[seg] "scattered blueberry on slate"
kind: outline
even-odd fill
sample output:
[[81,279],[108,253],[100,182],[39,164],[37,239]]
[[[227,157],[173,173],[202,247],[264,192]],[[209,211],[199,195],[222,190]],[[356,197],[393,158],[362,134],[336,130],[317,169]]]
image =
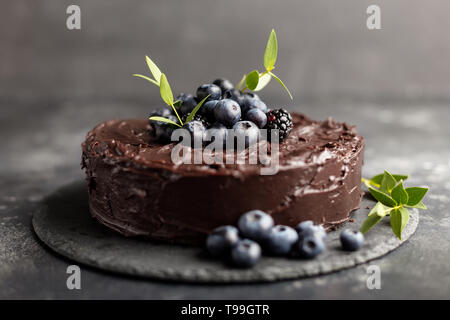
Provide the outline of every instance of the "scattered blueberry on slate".
[[252,145],[258,141],[259,133],[260,135],[259,129],[256,124],[250,121],[238,121],[233,127],[238,142],[236,143],[239,143],[239,138],[244,138],[245,147]]
[[340,240],[342,245],[342,248],[347,251],[355,251],[359,250],[362,246],[364,241],[364,237],[362,233],[359,231],[357,231],[346,229],[341,232],[340,236]]
[[302,258],[309,259],[315,258],[325,250],[325,245],[324,241],[320,236],[316,235],[309,235],[299,240],[296,245],[297,245],[298,252]]
[[209,96],[206,101],[217,100],[221,99],[222,93],[222,91],[219,86],[218,86],[214,84],[202,84],[197,90],[197,100],[200,101],[207,97],[209,94]]
[[237,122],[238,122],[241,116],[241,109],[239,105],[236,101],[229,99],[220,100],[214,109],[214,113],[216,120],[227,126],[233,126]]
[[251,240],[247,239],[243,239],[238,242],[236,246],[232,248],[231,255],[232,262],[239,267],[248,268],[254,266],[259,260],[261,256],[261,248],[259,244]]
[[313,235],[317,235],[318,236],[324,240],[326,239],[326,232],[322,225],[314,225],[313,221],[308,220],[300,223],[296,228],[297,231],[300,239],[309,236]]
[[269,230],[265,240],[264,247],[270,254],[277,255],[284,255],[288,254],[291,250],[292,246],[296,243],[298,239],[298,235],[296,231],[292,228],[288,226],[280,225],[276,225]]
[[194,109],[197,104],[197,102],[194,97],[193,95],[189,94],[182,93],[174,100],[179,100],[181,101],[181,105],[180,110],[183,115],[187,115]]
[[238,227],[243,237],[251,239],[257,241],[263,241],[267,234],[274,224],[273,218],[266,213],[260,210],[253,210],[248,212],[241,216],[238,222]]
[[267,121],[267,117],[265,113],[259,109],[257,108],[253,108],[255,109],[251,109],[246,113],[245,118],[245,119],[254,123],[259,127],[257,128],[262,128],[266,125]]
[[225,256],[230,254],[232,248],[238,243],[239,239],[239,233],[237,228],[233,226],[222,226],[213,230],[207,239],[206,244],[207,249],[211,255],[216,256]]
[[214,81],[213,84],[219,86],[219,87],[222,91],[222,93],[223,93],[228,90],[233,90],[234,88],[234,86],[229,80],[220,78]]

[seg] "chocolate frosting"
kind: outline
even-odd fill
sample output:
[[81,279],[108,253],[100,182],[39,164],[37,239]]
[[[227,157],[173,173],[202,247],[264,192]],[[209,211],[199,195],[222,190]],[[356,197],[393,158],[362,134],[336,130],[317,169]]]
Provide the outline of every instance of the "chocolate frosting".
[[127,236],[142,236],[154,239],[184,243],[200,243],[209,232],[217,226],[236,223],[240,215],[252,209],[259,209],[271,214],[276,223],[294,226],[303,220],[312,220],[329,228],[348,219],[351,211],[359,207],[362,195],[361,184],[361,170],[363,161],[364,139],[356,133],[353,126],[335,121],[331,118],[324,122],[314,121],[303,115],[293,113],[294,128],[288,138],[280,144],[279,171],[276,175],[260,175],[261,164],[213,164],[174,164],[171,159],[171,153],[175,144],[161,144],[155,141],[147,119],[115,120],[102,123],[89,132],[82,146],[82,166],[86,170],[89,192],[90,213],[101,223]]

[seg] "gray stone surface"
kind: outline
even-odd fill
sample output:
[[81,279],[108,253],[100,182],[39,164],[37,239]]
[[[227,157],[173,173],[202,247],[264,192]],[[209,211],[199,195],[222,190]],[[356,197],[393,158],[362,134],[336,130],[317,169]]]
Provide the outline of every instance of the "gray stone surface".
[[[312,260],[292,259],[276,257],[264,257],[254,268],[245,270],[234,268],[220,261],[209,258],[202,248],[191,246],[181,246],[127,238],[108,230],[90,217],[87,201],[86,182],[81,182],[66,186],[47,198],[41,208],[37,208],[33,215],[33,228],[40,239],[56,252],[78,263],[109,271],[131,275],[164,280],[211,283],[248,282],[265,282],[298,278],[319,275],[337,271],[370,261],[384,255],[398,247],[412,235],[418,226],[419,215],[416,209],[412,214],[410,221],[402,233],[402,240],[397,239],[393,234],[387,219],[367,234],[363,248],[356,252],[346,252],[341,249],[339,238],[340,230],[329,232],[326,242],[328,248],[319,258]],[[367,206],[373,206],[375,202],[367,197],[363,200],[362,208],[353,213],[354,222],[347,222],[342,228],[358,228],[367,216],[368,211]]]

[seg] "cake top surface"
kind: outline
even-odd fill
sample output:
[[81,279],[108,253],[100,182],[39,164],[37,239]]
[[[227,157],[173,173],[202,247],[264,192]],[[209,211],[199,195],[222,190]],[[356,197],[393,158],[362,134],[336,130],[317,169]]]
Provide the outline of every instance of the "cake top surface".
[[[174,164],[171,158],[171,154],[176,143],[160,144],[153,136],[152,129],[147,119],[127,119],[125,120],[112,120],[101,123],[88,133],[82,147],[84,153],[105,158],[112,163],[120,162],[138,169],[165,169],[182,174],[198,175],[199,174],[238,175],[246,172],[250,174],[258,172],[263,165],[259,160],[257,164],[249,164],[248,148],[245,153],[245,164],[221,164],[210,165],[204,164]],[[338,122],[331,118],[325,121],[315,121],[300,113],[292,113],[292,117],[294,126],[288,138],[279,145],[279,170],[286,170],[299,167],[320,166],[330,161],[339,161],[346,162],[359,153],[364,144],[363,138],[357,134],[354,126]],[[270,143],[264,141],[258,143],[258,147],[268,147],[268,153],[270,157]]]

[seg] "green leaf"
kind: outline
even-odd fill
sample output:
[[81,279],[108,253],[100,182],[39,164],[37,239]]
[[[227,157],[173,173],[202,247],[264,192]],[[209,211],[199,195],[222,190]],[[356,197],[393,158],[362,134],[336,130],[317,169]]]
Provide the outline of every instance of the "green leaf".
[[251,71],[246,77],[245,81],[246,85],[250,90],[254,90],[257,86],[259,81],[259,72],[256,70]]
[[266,69],[266,70],[270,71],[274,68],[275,62],[276,64],[278,46],[277,43],[277,38],[274,30],[273,28],[269,36],[264,55],[264,65]]
[[273,77],[269,74],[267,73],[261,76],[261,74],[259,80],[257,87],[252,91],[259,91],[263,89],[269,83],[272,78]]
[[289,95],[291,99],[292,101],[293,99],[293,97],[290,91],[289,90],[281,80],[281,79],[276,76],[276,75],[271,72],[269,72],[270,75],[277,80],[282,87],[286,90]]
[[156,84],[154,85],[159,86],[159,83],[156,81],[146,76],[139,74],[133,74],[133,76],[142,78],[152,83],[152,84]]
[[413,206],[405,205],[406,206],[412,208],[422,209],[426,210],[428,209],[424,203],[423,202],[419,202],[419,203]]
[[171,106],[173,106],[173,94],[169,84],[167,78],[164,73],[162,73],[160,79],[160,93],[162,98],[165,103]]
[[401,240],[401,234],[403,230],[408,222],[410,217],[407,209],[403,207],[400,207],[400,208],[393,211],[390,216],[390,221],[391,227],[395,235]]
[[392,190],[391,193],[392,198],[399,204],[407,204],[409,198],[408,194],[404,188],[402,179],[401,181],[396,184]]
[[407,205],[410,206],[414,206],[421,202],[428,190],[428,188],[416,187],[410,187],[405,189],[408,194],[409,198]]
[[201,100],[191,112],[186,119],[186,123],[191,122],[195,115],[203,104],[208,98],[211,95],[207,95],[204,99]]
[[160,70],[154,62],[147,56],[146,55],[146,60],[148,67],[154,78],[158,84],[159,86],[161,75],[162,74]]
[[375,214],[381,217],[383,217],[387,215],[390,211],[391,209],[388,207],[384,206],[381,202],[377,202],[377,203],[368,214],[370,216]]
[[[373,176],[369,181],[369,183],[373,185],[378,185],[378,188],[381,184],[381,182],[384,176],[384,173]],[[397,182],[401,180],[405,181],[406,180],[407,180],[409,176],[408,175],[396,174],[392,174],[396,181]]]
[[236,86],[236,89],[240,90],[243,86],[245,82],[246,76],[246,75],[245,73],[239,82]]
[[157,116],[153,116],[149,118],[149,120],[156,121],[158,121],[168,123],[175,125],[179,127],[181,127],[181,125],[169,119],[162,117]]
[[390,193],[396,184],[396,180],[395,179],[388,171],[384,171],[384,174],[381,183],[380,190],[386,193]]
[[374,215],[369,215],[368,217],[363,223],[360,230],[363,234],[367,232],[368,231],[379,222],[384,218],[376,214],[372,214]]
[[395,200],[391,197],[385,193],[372,187],[369,187],[369,191],[371,194],[376,200],[389,207],[395,207],[397,204]]
[[182,101],[180,100],[176,100],[173,104],[173,106],[178,108],[181,107],[182,103]]

